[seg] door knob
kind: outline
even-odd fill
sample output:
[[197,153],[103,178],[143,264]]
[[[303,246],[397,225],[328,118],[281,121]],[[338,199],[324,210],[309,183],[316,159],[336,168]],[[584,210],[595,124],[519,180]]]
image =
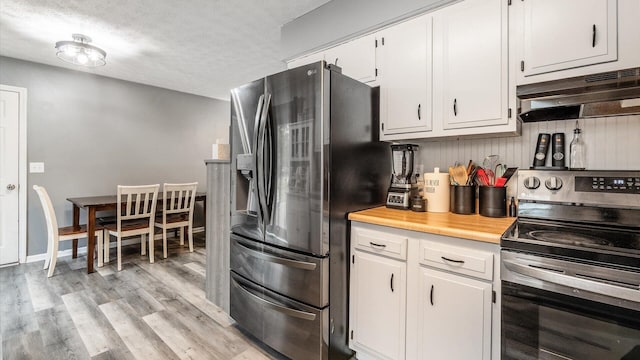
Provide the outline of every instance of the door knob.
[[15,189],[16,186],[13,184],[8,184],[6,188],[10,191]]

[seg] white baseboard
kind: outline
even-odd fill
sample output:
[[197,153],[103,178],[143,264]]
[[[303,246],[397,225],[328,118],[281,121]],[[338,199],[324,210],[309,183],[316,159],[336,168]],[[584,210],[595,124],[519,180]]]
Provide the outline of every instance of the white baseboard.
[[[47,254],[45,253],[27,256],[26,263],[41,261],[45,261]],[[122,240],[122,246],[126,246],[140,243],[140,237],[133,238]],[[58,252],[58,258],[68,256],[72,256],[72,249],[66,249]],[[83,247],[78,247],[78,255],[87,255],[87,246]],[[203,232],[205,228],[203,227],[193,228],[193,233]],[[115,240],[111,240],[108,248],[114,248],[118,245]],[[162,234],[155,234],[154,241],[158,240],[162,240]]]

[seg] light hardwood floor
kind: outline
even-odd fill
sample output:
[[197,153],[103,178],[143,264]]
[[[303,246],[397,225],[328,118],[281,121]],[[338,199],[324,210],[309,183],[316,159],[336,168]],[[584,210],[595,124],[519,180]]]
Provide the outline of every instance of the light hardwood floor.
[[150,265],[147,256],[140,256],[140,247],[135,245],[123,247],[123,270],[117,273],[115,249],[111,250],[111,262],[92,274],[86,274],[86,257],[59,258],[53,278],[47,278],[42,261],[0,269],[0,352],[2,359],[130,359],[145,360],[168,359],[215,359],[234,360],[273,359],[274,354],[258,347],[234,326],[232,320],[222,310],[205,299],[205,252],[203,234],[196,234],[194,238],[195,251],[190,253],[175,241],[170,241],[169,258],[161,259],[161,246],[156,246],[156,262]]

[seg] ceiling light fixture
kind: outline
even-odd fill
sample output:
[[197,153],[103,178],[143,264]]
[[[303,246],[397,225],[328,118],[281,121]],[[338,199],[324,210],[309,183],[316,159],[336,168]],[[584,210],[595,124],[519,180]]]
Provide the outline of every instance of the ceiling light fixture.
[[72,34],[73,41],[57,41],[55,47],[57,50],[56,56],[66,62],[89,67],[94,67],[106,65],[106,52],[98,47],[88,44],[92,41],[90,37],[80,34]]

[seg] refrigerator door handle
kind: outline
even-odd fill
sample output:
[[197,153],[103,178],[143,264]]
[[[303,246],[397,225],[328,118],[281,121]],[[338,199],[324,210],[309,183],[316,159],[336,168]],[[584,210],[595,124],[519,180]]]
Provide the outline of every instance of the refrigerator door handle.
[[260,223],[262,222],[263,214],[263,209],[259,194],[260,192],[259,185],[260,181],[257,175],[258,169],[259,158],[258,158],[260,135],[259,136],[260,127],[260,123],[262,116],[262,112],[264,108],[264,94],[260,95],[257,106],[255,118],[254,123],[254,136],[253,147],[252,151],[254,155],[254,169],[253,180],[255,187],[256,196],[258,197],[258,218]]
[[255,300],[263,304],[271,309],[279,312],[284,314],[288,316],[299,318],[304,320],[313,321],[316,319],[316,315],[312,313],[307,312],[294,309],[271,302],[260,297],[254,294],[247,289],[239,282],[237,282],[238,287],[244,292]]
[[269,216],[267,207],[265,183],[266,179],[265,168],[265,131],[269,105],[270,105],[271,94],[266,94],[264,100],[258,125],[257,138],[256,166],[257,189],[259,206],[261,210],[261,220],[263,224],[269,222]]
[[317,265],[314,263],[290,259],[257,251],[250,248],[241,242],[236,240],[237,244],[243,248],[245,252],[254,257],[260,259],[274,263],[276,263],[290,267],[299,269],[304,270],[312,271],[316,269]]
[[270,99],[272,95],[268,94],[269,101],[265,107],[266,116],[265,131],[266,144],[268,159],[268,167],[266,175],[266,207],[270,218],[271,211],[272,195],[273,197],[272,186],[273,171],[274,165],[274,145],[272,128],[271,123],[271,116],[269,115],[270,105]]

